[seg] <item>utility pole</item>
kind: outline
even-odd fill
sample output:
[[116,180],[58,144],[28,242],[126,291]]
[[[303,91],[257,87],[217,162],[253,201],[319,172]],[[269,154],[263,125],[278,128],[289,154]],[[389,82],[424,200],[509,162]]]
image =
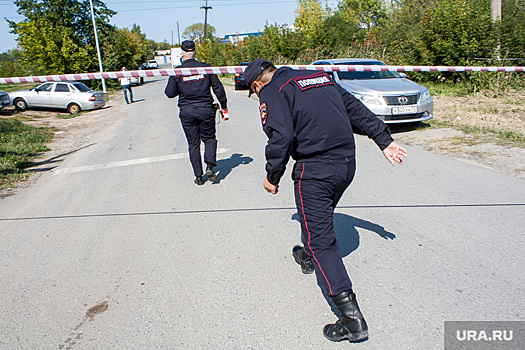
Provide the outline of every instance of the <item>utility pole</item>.
[[502,11],[501,9],[502,5],[501,0],[492,0],[491,9],[492,7],[492,18],[493,22],[496,22],[497,20],[501,20]]
[[[99,44],[98,39],[96,26],[94,14],[93,5],[92,0],[90,0],[90,4],[92,19],[94,30],[95,40],[97,49],[98,57],[99,62],[100,72],[103,73],[103,69]],[[102,78],[103,92],[104,93],[108,92],[106,90],[105,79]]]
[[213,7],[209,6],[208,5],[208,0],[206,0],[206,4],[205,6],[201,6],[200,8],[205,10],[205,14],[204,31],[204,39],[207,39],[207,11]]
[[[502,5],[502,1],[500,0],[492,0],[491,3],[492,15],[492,19],[495,24],[498,20],[499,21],[501,22],[502,12],[502,8],[501,10]],[[497,58],[500,58],[500,54],[501,46],[499,31],[498,32],[497,45],[495,54]]]
[[171,45],[173,48],[173,29],[171,32]]
[[179,46],[181,45],[180,36],[179,22],[177,20],[177,26],[178,38]]

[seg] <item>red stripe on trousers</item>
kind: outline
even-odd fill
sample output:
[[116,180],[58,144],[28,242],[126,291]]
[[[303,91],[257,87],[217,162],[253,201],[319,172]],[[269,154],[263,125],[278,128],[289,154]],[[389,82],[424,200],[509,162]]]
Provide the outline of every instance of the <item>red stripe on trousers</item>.
[[301,183],[305,168],[305,163],[303,163],[303,168],[300,176],[298,189],[299,191],[300,198],[301,204],[301,208],[306,229],[308,233],[308,239],[307,243],[309,248],[312,253],[312,256],[317,263],[318,266],[322,274],[325,279],[328,286],[330,295],[333,295],[330,284],[318,260],[316,259],[314,251],[311,248],[310,242],[311,238],[311,235],[308,226],[304,210],[303,199],[302,201]]

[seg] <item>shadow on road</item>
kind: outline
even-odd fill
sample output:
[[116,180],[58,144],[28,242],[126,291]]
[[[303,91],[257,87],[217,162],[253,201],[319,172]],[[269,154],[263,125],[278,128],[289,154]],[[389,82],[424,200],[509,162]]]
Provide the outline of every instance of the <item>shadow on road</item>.
[[[356,228],[359,227],[375,233],[383,238],[392,240],[396,238],[396,235],[386,230],[381,226],[349,215],[338,213],[334,213],[334,229],[337,242],[339,245],[341,255],[343,258],[349,255],[353,252],[358,249],[360,242],[359,234]],[[342,316],[330,300],[329,295],[319,275],[316,274],[317,283],[326,301],[330,306],[333,313],[338,317]],[[292,216],[293,220],[299,221],[299,217],[297,213]]]
[[217,165],[215,168],[216,176],[217,174],[217,180],[213,183],[219,183],[229,175],[234,168],[240,165],[248,164],[253,161],[253,158],[237,153],[235,153],[230,156],[230,158],[218,160]]
[[388,125],[392,134],[393,134],[412,131],[417,130],[421,130],[431,128],[431,124],[424,122],[420,122],[416,123],[408,123],[390,124]]
[[[43,172],[52,170],[58,166],[63,160],[62,158],[68,155],[72,154],[81,150],[95,145],[95,142],[66,153],[61,154],[39,162],[34,162],[32,161],[26,162],[20,165],[20,169],[21,168],[30,172]],[[46,165],[48,167],[39,167]],[[31,156],[36,156],[35,154]]]
[[[334,213],[334,228],[336,239],[339,245],[342,259],[343,258],[349,255],[359,247],[360,238],[356,228],[357,227],[363,228],[369,231],[377,233],[381,238],[395,240],[396,235],[386,230],[381,226],[349,215],[338,213]],[[291,218],[299,222],[299,218],[296,212]]]

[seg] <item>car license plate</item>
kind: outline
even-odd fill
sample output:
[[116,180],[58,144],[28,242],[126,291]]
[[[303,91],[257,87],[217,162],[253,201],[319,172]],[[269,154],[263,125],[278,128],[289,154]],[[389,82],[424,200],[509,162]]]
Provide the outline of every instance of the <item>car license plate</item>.
[[392,114],[395,115],[412,114],[417,113],[417,107],[393,107],[392,110]]

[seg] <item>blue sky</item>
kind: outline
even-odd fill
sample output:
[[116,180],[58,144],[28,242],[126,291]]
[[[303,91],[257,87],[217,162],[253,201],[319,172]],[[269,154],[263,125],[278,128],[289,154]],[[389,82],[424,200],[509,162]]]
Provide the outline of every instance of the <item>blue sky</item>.
[[[205,0],[109,0],[105,2],[107,7],[119,13],[111,18],[111,23],[120,28],[126,27],[131,29],[134,23],[138,24],[149,39],[161,42],[165,40],[171,44],[173,30],[173,43],[178,44],[177,27],[178,21],[181,37],[185,28],[195,23],[204,22],[204,10],[199,8],[205,5]],[[222,37],[231,33],[254,32],[263,30],[266,22],[282,24],[293,24],[297,7],[297,0],[208,0],[208,6],[213,7],[208,12],[208,23],[216,27],[216,35]],[[0,0],[0,53],[16,47],[16,36],[9,33],[9,28],[4,17],[18,22],[24,18],[16,13],[17,8],[11,0]],[[323,3],[327,2],[329,6],[335,7],[337,0],[322,0]]]

